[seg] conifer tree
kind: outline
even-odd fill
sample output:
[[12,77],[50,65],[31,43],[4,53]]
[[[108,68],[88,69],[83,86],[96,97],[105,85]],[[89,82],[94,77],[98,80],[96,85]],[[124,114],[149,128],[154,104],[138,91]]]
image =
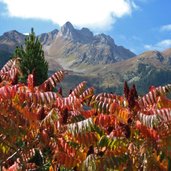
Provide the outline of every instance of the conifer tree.
[[40,42],[36,36],[32,27],[31,32],[27,37],[26,37],[24,46],[18,47],[17,47],[15,51],[15,55],[19,57],[21,61],[20,62],[20,69],[22,73],[22,76],[20,76],[19,81],[25,83],[29,74],[34,74],[35,81],[34,79],[35,85],[39,85],[45,81],[47,79],[48,75],[48,64],[44,56],[44,51],[42,50],[42,46]]

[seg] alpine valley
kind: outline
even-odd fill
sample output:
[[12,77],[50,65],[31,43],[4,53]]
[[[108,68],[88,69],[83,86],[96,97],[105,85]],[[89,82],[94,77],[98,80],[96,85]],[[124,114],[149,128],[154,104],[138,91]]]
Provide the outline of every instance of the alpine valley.
[[[126,81],[130,84],[136,84],[139,92],[143,93],[147,91],[150,85],[158,86],[159,85],[164,85],[171,82],[171,48],[162,52],[156,51],[148,51],[143,53],[138,56],[124,47],[116,45],[114,41],[110,36],[103,34],[94,35],[88,28],[82,28],[81,30],[75,29],[71,23],[67,22],[58,30],[54,30],[48,33],[44,33],[38,36],[39,39],[42,44],[45,54],[46,59],[49,64],[49,74],[50,74],[57,70],[62,69],[66,70],[67,74],[61,86],[65,89],[65,93],[69,91],[66,87],[71,89],[84,80],[88,82],[88,86],[94,86],[97,91],[104,91],[122,93],[123,85],[124,81]],[[0,38],[0,59],[1,61],[0,66],[1,68],[12,55],[16,47],[24,44],[25,35],[14,30],[4,33]]]

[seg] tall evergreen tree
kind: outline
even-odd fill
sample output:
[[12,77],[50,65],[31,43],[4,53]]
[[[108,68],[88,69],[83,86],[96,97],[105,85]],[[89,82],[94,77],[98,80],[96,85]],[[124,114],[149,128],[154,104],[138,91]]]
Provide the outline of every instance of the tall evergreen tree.
[[45,61],[44,53],[42,49],[42,46],[40,42],[36,36],[33,29],[32,27],[31,32],[26,38],[25,41],[25,45],[20,47],[17,47],[15,51],[15,55],[19,57],[20,57],[21,61],[20,62],[20,69],[23,75],[19,78],[19,81],[22,82],[26,82],[28,75],[32,73],[33,74],[34,74],[35,81],[35,85],[39,85],[45,81],[48,77],[48,64],[46,60]]

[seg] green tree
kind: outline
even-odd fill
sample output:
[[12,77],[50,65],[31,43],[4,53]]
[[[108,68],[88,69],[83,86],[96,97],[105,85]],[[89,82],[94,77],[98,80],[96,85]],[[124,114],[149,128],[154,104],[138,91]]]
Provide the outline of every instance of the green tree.
[[20,69],[22,73],[22,76],[19,77],[19,82],[23,82],[25,83],[29,74],[34,74],[35,81],[35,85],[39,85],[45,81],[48,77],[48,64],[44,56],[44,51],[42,50],[42,46],[40,42],[36,36],[33,29],[32,27],[31,32],[26,38],[25,41],[25,45],[20,47],[17,47],[15,51],[15,56],[21,57],[20,58]]

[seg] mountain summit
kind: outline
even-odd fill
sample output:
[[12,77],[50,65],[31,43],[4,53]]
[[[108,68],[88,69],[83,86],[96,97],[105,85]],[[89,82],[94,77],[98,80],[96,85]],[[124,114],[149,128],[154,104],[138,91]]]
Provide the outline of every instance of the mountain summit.
[[75,42],[89,43],[91,42],[93,37],[93,33],[87,28],[83,28],[80,30],[75,29],[71,23],[70,22],[66,22],[61,28],[57,36],[60,37],[61,37],[66,40],[69,40]]
[[47,33],[43,33],[40,35],[38,37],[40,41],[43,46],[47,46],[51,44],[54,39],[55,39],[57,34],[59,31],[56,29],[52,31]]
[[[135,54],[129,50],[121,46],[116,45],[114,41],[110,36],[103,34],[93,35],[93,33],[87,28],[83,28],[79,30],[74,28],[74,26],[69,22],[68,22],[63,25],[59,31],[56,36],[56,39],[51,43],[46,52],[47,53],[49,58],[52,57],[57,61],[62,62],[64,68],[68,68],[72,69],[76,67],[80,67],[80,65],[91,65],[108,64],[113,63],[127,59],[131,58],[131,57],[135,56]],[[54,59],[53,61],[53,66],[54,64]],[[45,49],[47,49],[46,46]]]
[[23,44],[25,39],[25,35],[22,34],[15,30],[11,30],[13,31],[6,32],[1,36],[0,37],[0,51],[3,50],[3,51],[6,50],[9,52],[13,52],[14,48],[19,45]]
[[73,26],[70,22],[65,23],[63,26],[62,26],[60,30],[59,35],[64,37],[64,38],[68,39],[72,38],[73,35],[77,33],[74,32],[76,32]]
[[11,30],[13,31],[6,32],[1,36],[0,37],[0,62],[1,60],[0,64],[0,68],[6,63],[14,51],[17,45],[18,46],[19,46],[23,44],[25,39],[25,35],[22,34],[15,30]]
[[[90,65],[109,64],[128,59],[136,55],[129,50],[121,46],[116,45],[114,41],[110,36],[103,34],[94,35],[88,28],[76,29],[70,22],[66,22],[59,30],[56,29],[48,33],[44,33],[38,36],[39,39],[44,49],[46,57],[49,63],[50,69],[52,69],[56,64],[61,63],[64,69],[73,69],[80,68],[82,64],[85,66]],[[9,56],[13,53],[16,47],[23,44],[26,36],[24,34],[20,33],[15,30],[13,30],[3,34],[0,38],[0,57],[5,56],[8,61]]]

